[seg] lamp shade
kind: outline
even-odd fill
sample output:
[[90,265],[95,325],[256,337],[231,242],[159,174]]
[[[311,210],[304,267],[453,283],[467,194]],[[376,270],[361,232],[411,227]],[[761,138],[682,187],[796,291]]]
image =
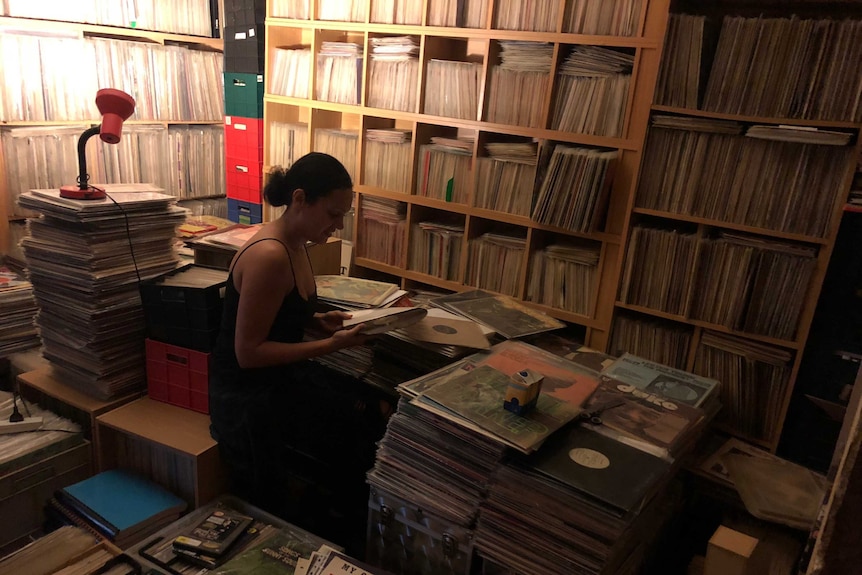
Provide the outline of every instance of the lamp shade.
[[95,101],[102,118],[100,133],[101,140],[110,144],[117,144],[120,140],[124,121],[134,113],[135,100],[128,94],[120,90],[109,88],[98,90]]

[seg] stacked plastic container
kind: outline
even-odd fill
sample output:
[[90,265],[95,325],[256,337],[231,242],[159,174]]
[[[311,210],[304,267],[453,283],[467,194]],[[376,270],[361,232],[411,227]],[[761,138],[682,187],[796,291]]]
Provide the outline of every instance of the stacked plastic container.
[[146,361],[149,398],[208,414],[208,388],[212,351],[220,325],[224,289],[228,272],[194,265],[188,265],[141,284],[141,294],[149,336],[146,342]]
[[265,40],[265,0],[238,0],[225,3],[224,65],[225,108],[225,142],[228,218],[232,221],[245,224],[261,223],[262,219],[263,155],[263,112]]

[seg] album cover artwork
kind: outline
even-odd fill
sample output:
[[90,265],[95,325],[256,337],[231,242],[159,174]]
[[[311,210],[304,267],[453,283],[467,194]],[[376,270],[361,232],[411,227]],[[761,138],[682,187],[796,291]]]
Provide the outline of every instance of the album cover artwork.
[[430,300],[432,305],[445,308],[488,326],[507,339],[513,339],[541,332],[564,328],[565,324],[547,314],[523,305],[513,298],[479,290],[452,294]]

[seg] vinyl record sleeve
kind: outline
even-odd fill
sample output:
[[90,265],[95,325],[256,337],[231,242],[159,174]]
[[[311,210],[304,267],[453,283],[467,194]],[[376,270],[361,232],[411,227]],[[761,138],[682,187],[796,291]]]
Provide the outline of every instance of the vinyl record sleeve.
[[611,508],[621,515],[638,510],[668,471],[670,464],[664,460],[577,425],[561,431],[550,439],[532,458],[531,463],[534,469],[554,479]]
[[359,324],[363,324],[362,334],[374,335],[401,328],[407,327],[421,320],[426,316],[427,312],[424,308],[412,307],[396,307],[391,308],[360,310],[351,312],[352,318],[343,321],[343,327],[349,328]]
[[434,317],[429,313],[426,317],[402,330],[405,335],[418,340],[433,343],[466,347],[477,349],[489,349],[490,345],[479,324],[470,320],[452,319],[440,317]]

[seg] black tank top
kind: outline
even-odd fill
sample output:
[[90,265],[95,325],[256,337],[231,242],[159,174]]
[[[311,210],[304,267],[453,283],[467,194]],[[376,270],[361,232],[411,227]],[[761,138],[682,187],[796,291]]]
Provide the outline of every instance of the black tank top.
[[[236,324],[240,294],[237,290],[233,280],[233,266],[227,279],[219,334],[214,351],[215,366],[224,380],[231,380],[230,374],[242,375],[245,380],[247,375],[252,378],[256,375],[264,376],[272,371],[270,368],[248,369],[241,369],[236,358],[234,343],[236,332]],[[294,287],[284,298],[274,320],[268,335],[268,340],[286,343],[297,343],[303,340],[304,329],[314,314],[316,306],[316,291],[310,295],[308,300],[304,299],[299,292],[292,260],[288,251],[288,255],[294,280]],[[246,249],[259,242],[269,240],[279,241],[287,250],[287,246],[278,238],[261,238],[245,246],[233,264],[241,257]]]

